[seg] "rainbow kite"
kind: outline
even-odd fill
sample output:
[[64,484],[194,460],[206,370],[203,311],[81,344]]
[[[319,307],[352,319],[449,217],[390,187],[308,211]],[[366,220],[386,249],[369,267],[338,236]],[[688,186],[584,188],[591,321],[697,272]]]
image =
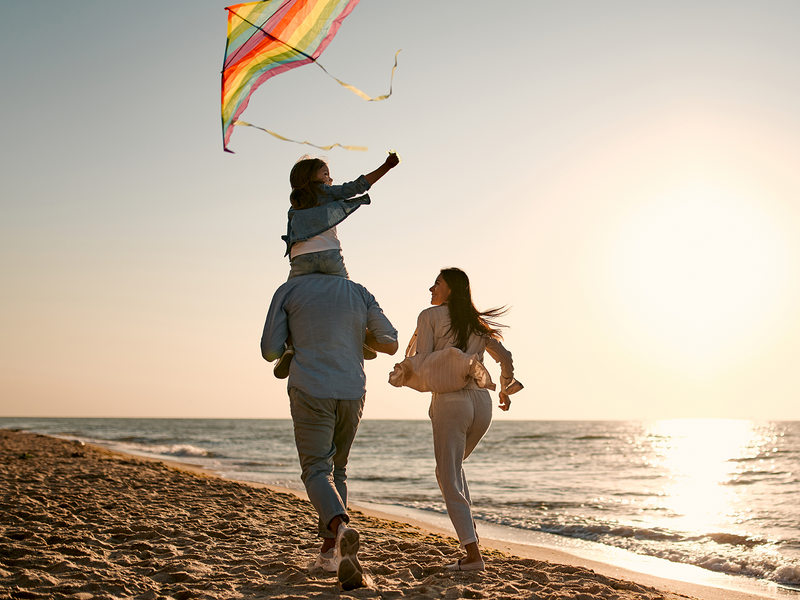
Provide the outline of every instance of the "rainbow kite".
[[[226,7],[228,14],[228,34],[222,74],[222,122],[224,151],[231,152],[227,147],[235,125],[253,126],[238,119],[247,107],[250,97],[258,87],[273,76],[312,62],[327,72],[316,60],[322,54],[336,34],[344,19],[352,12],[360,0],[265,0]],[[372,98],[352,86],[334,78],[338,82],[367,101],[383,100],[391,95],[391,81],[389,94]],[[367,150],[363,147],[334,145],[317,147],[327,150],[335,146],[353,150]],[[263,131],[285,141],[294,141],[259,127]],[[398,63],[395,54],[395,69]]]

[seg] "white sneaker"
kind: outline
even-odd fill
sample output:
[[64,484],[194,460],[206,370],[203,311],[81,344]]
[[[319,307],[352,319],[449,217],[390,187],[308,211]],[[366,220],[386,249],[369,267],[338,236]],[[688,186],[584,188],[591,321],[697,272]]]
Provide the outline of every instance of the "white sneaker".
[[319,553],[312,567],[315,569],[321,569],[330,572],[338,572],[339,561],[335,551],[335,549],[331,549],[324,553]]
[[349,591],[363,586],[363,569],[358,559],[357,554],[360,544],[360,536],[356,530],[343,523],[339,526],[337,534],[335,551],[339,561],[337,572],[338,579],[344,591]]

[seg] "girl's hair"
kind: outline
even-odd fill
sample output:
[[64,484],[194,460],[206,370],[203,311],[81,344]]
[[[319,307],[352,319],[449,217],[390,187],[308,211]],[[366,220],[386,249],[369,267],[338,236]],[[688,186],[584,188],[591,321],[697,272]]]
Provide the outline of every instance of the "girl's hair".
[[299,210],[311,208],[317,205],[317,200],[320,190],[320,186],[325,184],[317,179],[317,171],[328,164],[320,158],[312,158],[305,155],[295,163],[290,173],[290,182],[292,189],[290,196],[290,201],[293,208]]
[[455,346],[466,353],[469,338],[472,333],[496,339],[502,339],[501,328],[507,327],[492,320],[507,313],[508,309],[504,307],[493,308],[483,312],[478,311],[472,301],[469,280],[465,272],[457,268],[446,268],[441,270],[440,274],[450,289],[450,293],[447,303],[451,323],[450,332],[455,336]]

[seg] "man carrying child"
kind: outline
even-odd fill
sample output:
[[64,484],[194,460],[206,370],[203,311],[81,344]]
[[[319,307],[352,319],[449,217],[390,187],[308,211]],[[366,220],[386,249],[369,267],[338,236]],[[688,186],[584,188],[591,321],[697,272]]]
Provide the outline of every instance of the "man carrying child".
[[348,525],[346,471],[349,454],[363,411],[366,389],[366,377],[363,367],[363,345],[392,356],[398,349],[397,333],[373,296],[365,287],[341,276],[316,273],[290,279],[275,291],[261,338],[262,357],[272,362],[282,355],[290,331],[295,354],[289,368],[288,389],[295,436],[305,489],[319,516],[319,535],[324,539],[315,566],[336,572],[344,590],[361,587],[363,570],[358,560],[359,533]]

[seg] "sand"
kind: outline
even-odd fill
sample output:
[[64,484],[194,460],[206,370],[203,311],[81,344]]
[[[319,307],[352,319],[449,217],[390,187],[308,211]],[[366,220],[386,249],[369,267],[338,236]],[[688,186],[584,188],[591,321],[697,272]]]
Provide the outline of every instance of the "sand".
[[[135,458],[96,447],[39,435],[0,429],[0,598],[66,598],[77,600],[97,598],[184,599],[274,598],[285,599],[326,598],[477,598],[607,600],[724,600],[754,598],[758,596],[637,576],[616,578],[577,563],[535,559],[484,547],[486,572],[448,573],[443,568],[462,554],[454,538],[353,510],[351,524],[360,531],[362,542],[360,557],[369,581],[366,587],[348,592],[341,590],[334,575],[311,568],[319,546],[315,514],[309,502],[292,493],[223,479],[172,464]],[[570,555],[560,554],[556,558],[570,560]],[[541,556],[553,555],[542,549]]]

